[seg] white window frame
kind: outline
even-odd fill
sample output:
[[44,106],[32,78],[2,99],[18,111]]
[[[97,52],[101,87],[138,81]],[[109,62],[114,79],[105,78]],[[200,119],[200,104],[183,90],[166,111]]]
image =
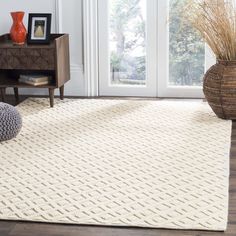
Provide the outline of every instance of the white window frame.
[[99,79],[98,74],[99,76],[98,70],[99,72],[98,57],[98,30],[97,26],[98,22],[98,11],[97,0],[83,0],[83,44],[84,52],[83,50],[84,60],[84,70],[85,90],[85,94],[89,97],[94,97],[99,96],[98,87]]

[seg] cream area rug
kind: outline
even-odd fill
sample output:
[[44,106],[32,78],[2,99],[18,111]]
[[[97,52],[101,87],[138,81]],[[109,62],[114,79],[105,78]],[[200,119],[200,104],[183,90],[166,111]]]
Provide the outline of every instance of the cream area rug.
[[21,134],[14,140],[0,144],[0,219],[93,225],[146,227],[180,229],[225,230],[227,225],[228,205],[229,158],[231,131],[231,121],[218,120],[206,103],[201,102],[179,101],[142,101],[120,100],[69,100],[61,101],[57,100],[54,108],[49,108],[47,99],[29,99],[17,106],[23,117],[23,128]]

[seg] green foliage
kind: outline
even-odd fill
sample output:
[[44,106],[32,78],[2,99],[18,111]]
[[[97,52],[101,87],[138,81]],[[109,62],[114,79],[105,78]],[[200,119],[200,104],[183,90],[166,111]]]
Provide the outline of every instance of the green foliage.
[[201,85],[204,72],[205,51],[205,47],[204,43],[201,39],[200,35],[188,24],[183,22],[181,14],[185,4],[186,4],[186,0],[171,0],[170,9],[170,27],[169,31],[170,33],[170,47],[169,51],[170,67],[170,80],[171,84],[176,85]]
[[126,69],[121,67],[121,63],[123,59],[123,57],[119,57],[122,55],[119,55],[115,52],[114,51],[112,52],[111,53],[110,57],[112,69],[114,71],[119,71],[124,69]]

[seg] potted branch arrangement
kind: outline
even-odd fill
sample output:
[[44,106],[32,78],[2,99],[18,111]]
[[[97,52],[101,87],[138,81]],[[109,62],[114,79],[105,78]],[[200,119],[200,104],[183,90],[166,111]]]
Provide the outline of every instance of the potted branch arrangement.
[[184,19],[188,20],[196,30],[198,30],[202,37],[209,46],[215,55],[218,62],[210,68],[206,73],[204,77],[204,93],[209,104],[215,113],[219,118],[236,120],[236,0],[187,0],[187,6],[184,10]]

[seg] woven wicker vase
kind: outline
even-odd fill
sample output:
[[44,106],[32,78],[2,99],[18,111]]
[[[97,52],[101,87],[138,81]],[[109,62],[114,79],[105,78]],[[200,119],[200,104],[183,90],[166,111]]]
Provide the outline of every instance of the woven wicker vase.
[[219,118],[226,119],[236,120],[236,61],[218,61],[215,65],[211,67],[205,75],[204,80],[204,93],[209,104],[215,113]]

